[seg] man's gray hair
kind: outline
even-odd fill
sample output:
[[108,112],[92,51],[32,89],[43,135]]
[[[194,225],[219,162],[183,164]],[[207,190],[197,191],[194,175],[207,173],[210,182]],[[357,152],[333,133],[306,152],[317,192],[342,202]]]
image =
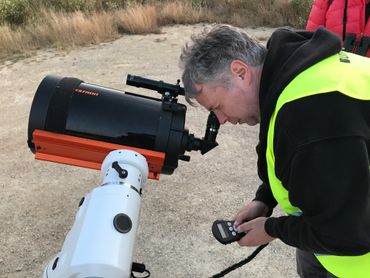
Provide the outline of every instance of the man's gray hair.
[[233,60],[240,60],[251,66],[258,66],[263,64],[267,51],[266,47],[257,40],[248,35],[245,31],[239,28],[228,25],[219,24],[208,30],[204,30],[201,34],[191,36],[191,42],[184,45],[180,58],[180,66],[183,70],[182,79],[186,94],[186,101],[192,103],[191,99],[200,93],[195,87],[196,84],[202,84],[212,82],[218,85],[222,85],[226,88],[230,88],[230,78],[231,76],[230,65]]

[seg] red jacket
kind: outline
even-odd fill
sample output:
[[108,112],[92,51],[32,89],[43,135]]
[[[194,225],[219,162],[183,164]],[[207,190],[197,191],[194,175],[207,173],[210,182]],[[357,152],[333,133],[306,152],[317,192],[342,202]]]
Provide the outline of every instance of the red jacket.
[[[365,43],[370,47],[370,19],[365,24],[365,15],[366,5],[370,0],[348,0],[347,9],[347,22],[345,26],[346,37],[347,41],[343,37],[343,24],[345,0],[333,0],[331,4],[329,4],[329,0],[314,0],[305,30],[312,31],[316,30],[319,26],[323,26],[339,35],[344,42],[345,49],[355,53],[359,52],[358,48]],[[367,47],[367,53],[365,48],[363,55],[370,57],[370,49]],[[352,37],[348,37],[349,34],[353,34]]]

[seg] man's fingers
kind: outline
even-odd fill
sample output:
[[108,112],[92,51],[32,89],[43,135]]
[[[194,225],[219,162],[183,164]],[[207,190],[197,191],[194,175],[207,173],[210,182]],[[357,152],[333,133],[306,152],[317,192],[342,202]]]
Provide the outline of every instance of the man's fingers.
[[265,224],[267,218],[265,217],[259,217],[247,222],[240,225],[239,225],[238,229],[240,232],[244,232],[247,234],[239,241],[239,245],[244,246],[255,246],[268,243],[269,242],[273,240],[274,240],[274,238],[267,234],[264,228],[264,224]]
[[248,215],[248,211],[246,210],[241,210],[241,212],[240,210],[234,218],[235,223],[234,221],[235,228],[236,227],[237,227],[246,220]]
[[248,222],[243,223],[237,227],[238,231],[241,232],[242,232],[246,233],[252,229],[250,222],[254,221],[253,220]]

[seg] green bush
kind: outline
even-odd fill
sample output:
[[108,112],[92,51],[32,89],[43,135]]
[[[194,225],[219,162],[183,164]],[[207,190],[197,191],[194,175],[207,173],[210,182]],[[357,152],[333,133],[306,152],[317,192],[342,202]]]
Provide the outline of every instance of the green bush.
[[86,12],[102,10],[113,10],[121,8],[125,8],[130,5],[136,3],[145,4],[145,1],[129,0],[0,0],[0,23],[7,23],[13,25],[20,25],[26,23],[29,19],[36,18],[39,11],[44,8],[56,11],[68,12],[81,11]]
[[291,0],[291,7],[292,11],[296,14],[296,25],[297,25],[304,28],[306,23],[312,6],[313,0]]
[[127,0],[100,0],[102,8],[105,10],[110,10],[122,8],[125,8],[130,5],[133,1]]
[[197,8],[204,7],[207,5],[207,1],[205,0],[192,0],[191,2],[193,7]]
[[109,10],[113,9],[124,8],[128,6],[132,2],[137,2],[132,0],[38,0],[40,6],[47,7],[59,11],[71,12],[76,11],[83,11],[104,10]]
[[58,11],[60,11],[71,12],[81,10],[89,10],[95,7],[91,6],[90,5],[92,1],[84,0],[48,0],[44,1],[44,6],[53,8],[54,9]]
[[27,20],[28,15],[29,11],[29,5],[28,1],[24,0],[0,0],[0,21],[3,23],[7,22],[6,23],[18,25],[25,23]]

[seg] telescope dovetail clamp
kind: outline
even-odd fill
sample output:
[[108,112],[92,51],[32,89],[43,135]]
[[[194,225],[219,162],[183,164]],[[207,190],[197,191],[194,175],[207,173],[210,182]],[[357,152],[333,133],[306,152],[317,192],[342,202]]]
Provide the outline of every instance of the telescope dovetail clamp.
[[94,140],[50,132],[42,130],[35,130],[33,133],[33,142],[35,146],[35,158],[39,160],[43,160],[98,170],[101,170],[101,165],[106,156],[113,150],[122,149],[131,150],[142,154],[148,162],[149,172],[148,178],[158,180],[164,163],[165,154],[160,152],[143,149],[127,146]]

